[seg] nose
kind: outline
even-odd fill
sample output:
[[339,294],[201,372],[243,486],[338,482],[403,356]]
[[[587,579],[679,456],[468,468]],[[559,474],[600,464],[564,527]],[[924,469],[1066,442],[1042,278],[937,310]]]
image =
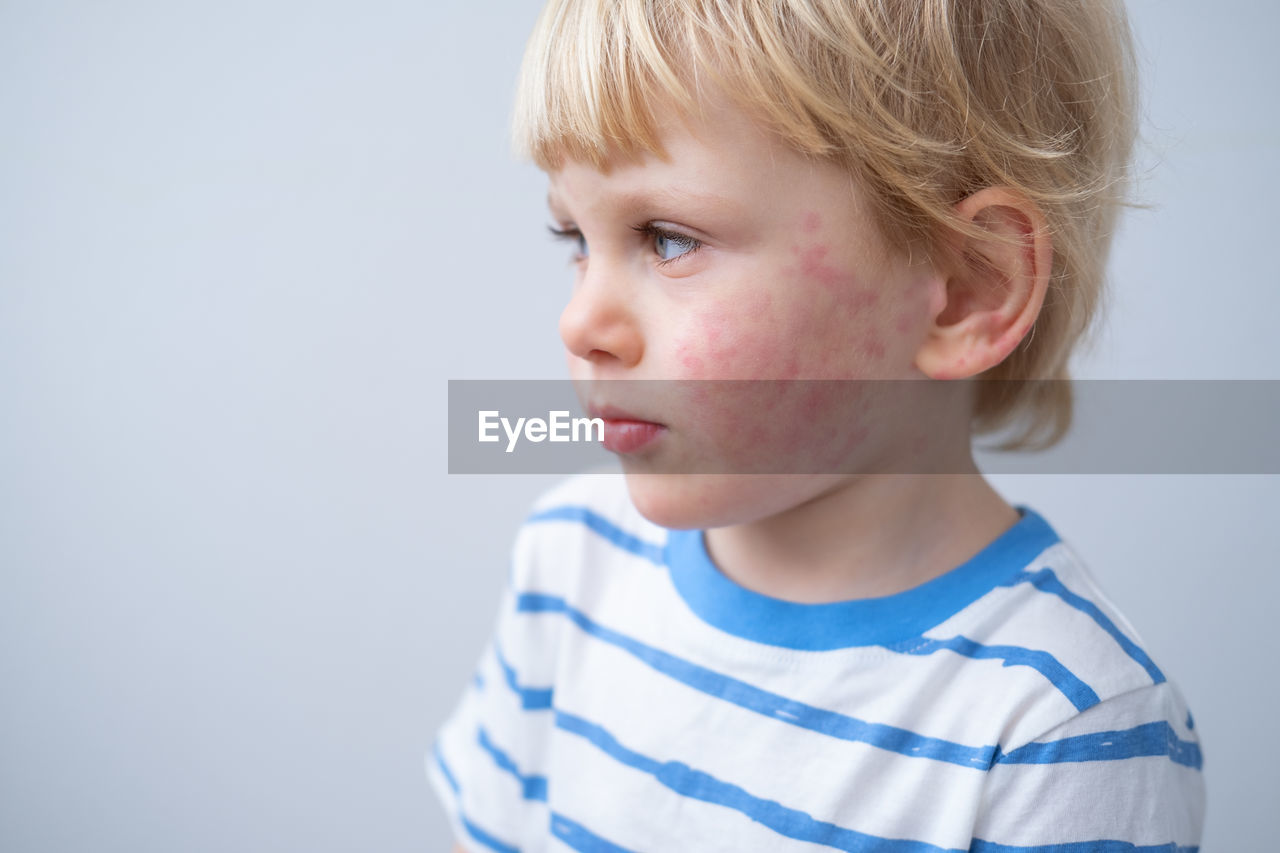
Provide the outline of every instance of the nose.
[[638,364],[644,352],[644,340],[627,288],[620,285],[621,281],[602,274],[606,270],[597,258],[593,269],[589,269],[576,284],[573,295],[560,316],[559,331],[566,348],[573,355],[602,366],[614,363],[628,368]]

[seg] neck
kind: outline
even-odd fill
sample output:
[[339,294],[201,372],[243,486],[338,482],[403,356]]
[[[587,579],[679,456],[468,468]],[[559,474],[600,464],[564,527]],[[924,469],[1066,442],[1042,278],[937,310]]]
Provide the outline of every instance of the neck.
[[939,475],[888,474],[862,475],[836,480],[830,489],[787,511],[750,523],[707,530],[705,545],[720,571],[740,585],[764,595],[805,604],[887,596],[918,586],[965,562],[1017,522],[1017,512],[998,495],[977,470],[969,456],[967,466],[950,468],[966,473]]

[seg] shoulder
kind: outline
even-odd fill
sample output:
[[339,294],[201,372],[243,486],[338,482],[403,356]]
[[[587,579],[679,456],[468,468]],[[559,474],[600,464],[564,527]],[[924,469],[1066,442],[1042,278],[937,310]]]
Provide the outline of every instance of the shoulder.
[[1167,682],[1167,677],[1148,650],[1138,630],[1108,597],[1085,563],[1068,543],[1059,541],[1011,579],[1006,593],[1012,610],[1011,623],[1022,633],[1059,659],[1070,662],[1074,673],[1089,686],[1094,695],[1088,705]]
[[[1026,742],[998,751],[985,779],[984,809],[975,827],[975,837],[1026,847],[1060,843],[1065,836],[1078,843],[1097,838],[1124,839],[1144,849],[1193,849],[1202,835],[1206,798],[1201,749],[1192,718],[1174,684],[1167,681],[1106,698]],[[1038,822],[1025,821],[1027,814],[1037,814]]]
[[[978,825],[978,836],[1023,844],[1046,844],[1043,827],[1016,819],[1031,809],[1051,820],[1052,802],[1065,804],[1053,819],[1097,837],[1126,838],[1148,844],[1199,839],[1204,809],[1203,759],[1194,720],[1181,693],[1149,651],[1137,630],[1109,598],[1071,545],[1059,540],[977,603],[966,624],[951,626],[970,633],[987,647],[1000,649],[1007,667],[1034,670],[1036,677],[1019,683],[1029,686],[1000,731],[987,782],[988,812]],[[1136,812],[1116,806],[1127,802]]]
[[1168,734],[1170,749],[1177,749],[1175,742],[1195,742],[1190,715],[1179,692],[1150,652],[1136,628],[1105,593],[1084,562],[1069,544],[1059,539],[947,625],[938,627],[969,637],[985,647],[999,649],[1006,666],[1033,667],[1042,677],[1034,681],[1042,689],[1024,705],[1001,738],[1000,747],[1006,756],[1061,727],[1084,726],[1084,730],[1111,731],[1147,726],[1142,732]]

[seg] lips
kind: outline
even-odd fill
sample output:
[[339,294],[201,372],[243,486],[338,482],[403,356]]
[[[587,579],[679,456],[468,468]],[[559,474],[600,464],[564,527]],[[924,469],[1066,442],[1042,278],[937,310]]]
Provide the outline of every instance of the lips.
[[604,420],[603,445],[607,451],[623,454],[635,453],[649,446],[659,439],[667,430],[666,426],[660,423],[647,420],[619,408],[607,405],[588,407],[590,416]]

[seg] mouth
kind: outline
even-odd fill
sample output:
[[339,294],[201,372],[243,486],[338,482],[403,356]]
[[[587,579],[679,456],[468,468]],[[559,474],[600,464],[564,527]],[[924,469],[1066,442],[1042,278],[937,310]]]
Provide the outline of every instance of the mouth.
[[648,447],[658,440],[668,430],[664,424],[648,420],[621,409],[611,406],[591,406],[587,408],[591,417],[600,419],[604,422],[603,445],[610,452],[622,454],[636,453]]

